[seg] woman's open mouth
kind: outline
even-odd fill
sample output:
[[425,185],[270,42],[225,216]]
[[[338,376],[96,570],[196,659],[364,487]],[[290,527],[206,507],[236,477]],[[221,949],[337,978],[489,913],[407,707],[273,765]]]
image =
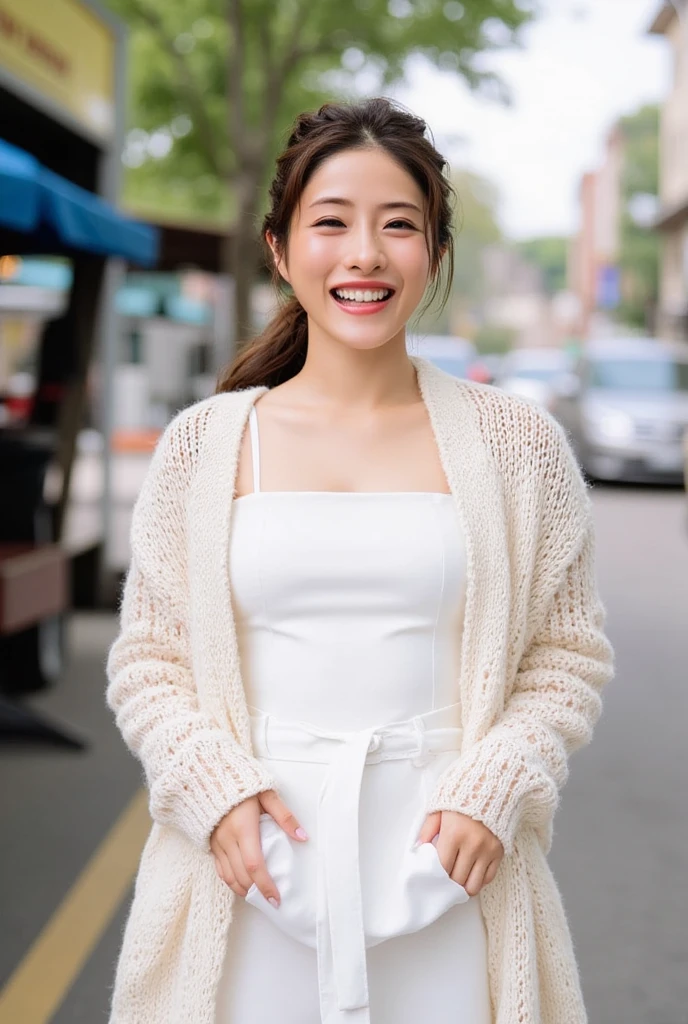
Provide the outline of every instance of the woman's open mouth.
[[355,315],[364,315],[378,312],[385,308],[387,304],[394,294],[394,289],[363,289],[337,288],[330,291],[331,295],[340,308]]

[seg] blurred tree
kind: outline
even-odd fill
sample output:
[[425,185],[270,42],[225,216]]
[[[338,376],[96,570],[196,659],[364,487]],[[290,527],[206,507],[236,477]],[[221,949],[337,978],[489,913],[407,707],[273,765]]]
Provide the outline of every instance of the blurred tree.
[[659,189],[659,108],[655,105],[645,105],[634,113],[620,119],[620,126],[624,142],[622,179],[621,183],[622,207],[620,234],[621,303],[618,312],[621,321],[643,328],[648,327],[657,303],[659,282],[659,236],[652,228],[652,217],[643,216],[640,211],[652,209],[651,197],[657,197]]
[[545,289],[551,295],[566,288],[567,268],[567,258],[569,243],[568,237],[552,236],[542,236],[515,243],[517,248],[525,258],[537,266],[542,272]]
[[484,300],[484,278],[481,262],[481,254],[486,247],[502,240],[502,232],[497,219],[499,195],[493,182],[471,171],[462,171],[453,176],[459,202],[457,210],[457,254],[454,278],[454,287],[456,295],[472,303]]
[[130,169],[126,196],[146,204],[156,196],[180,212],[203,212],[228,217],[232,249],[227,261],[235,275],[237,338],[249,331],[249,292],[258,267],[257,224],[264,189],[281,134],[299,110],[315,106],[328,96],[378,92],[403,76],[405,63],[410,54],[421,54],[435,66],[461,75],[469,85],[499,99],[507,99],[501,81],[478,59],[486,51],[514,44],[518,28],[531,17],[531,0],[352,0],[185,0],[184,5],[163,0],[108,0],[111,9],[128,21],[133,30],[131,92],[132,127],[123,159]]
[[485,279],[482,255],[486,247],[502,240],[502,233],[497,220],[498,192],[491,181],[471,171],[464,170],[453,173],[452,181],[457,197],[455,213],[455,264],[450,297],[444,308],[440,309],[441,289],[437,301],[424,310],[422,308],[414,324],[414,330],[421,334],[436,334],[453,333],[461,335],[472,335],[478,322],[482,320],[482,307],[485,297]]

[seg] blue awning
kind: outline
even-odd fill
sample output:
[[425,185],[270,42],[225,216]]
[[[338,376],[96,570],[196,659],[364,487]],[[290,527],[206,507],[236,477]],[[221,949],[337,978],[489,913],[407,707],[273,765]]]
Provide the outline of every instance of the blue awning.
[[55,242],[67,248],[123,257],[143,266],[154,266],[158,256],[159,232],[156,228],[127,218],[108,202],[47,169],[28,153],[0,140],[0,225],[34,236],[42,250],[48,242]]
[[27,153],[0,140],[0,224],[20,231],[31,232],[39,221],[38,161]]

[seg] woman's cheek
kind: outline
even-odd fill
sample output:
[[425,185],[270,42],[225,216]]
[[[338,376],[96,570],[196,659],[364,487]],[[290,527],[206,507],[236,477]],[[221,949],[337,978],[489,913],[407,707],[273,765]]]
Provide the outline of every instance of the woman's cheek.
[[298,246],[291,247],[289,268],[293,290],[305,308],[311,308],[321,300],[323,286],[323,282],[331,272],[331,247],[327,243],[327,239],[318,238],[299,240]]
[[337,260],[337,246],[333,244],[333,240],[323,236],[312,236],[304,241],[300,249],[300,259],[308,268],[311,273],[315,268],[324,276],[330,269],[330,263]]
[[429,273],[430,261],[426,245],[422,239],[414,236],[400,241],[394,252],[390,254],[409,287],[417,283],[419,287],[424,287]]

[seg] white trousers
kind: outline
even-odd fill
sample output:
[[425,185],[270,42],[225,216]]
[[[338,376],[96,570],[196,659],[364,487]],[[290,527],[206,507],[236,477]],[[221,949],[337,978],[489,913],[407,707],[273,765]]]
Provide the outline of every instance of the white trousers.
[[270,765],[281,794],[311,837],[305,845],[292,842],[267,814],[261,817],[261,840],[267,863],[282,898],[279,910],[271,907],[254,886],[244,900],[237,898],[218,995],[216,1024],[411,1024],[428,1018],[436,1024],[490,1024],[484,927],[479,902],[448,877],[432,843],[415,846],[430,786],[459,749],[458,706],[454,705],[402,722],[352,733],[332,733],[304,723],[282,721],[256,710],[252,713],[253,751]]

